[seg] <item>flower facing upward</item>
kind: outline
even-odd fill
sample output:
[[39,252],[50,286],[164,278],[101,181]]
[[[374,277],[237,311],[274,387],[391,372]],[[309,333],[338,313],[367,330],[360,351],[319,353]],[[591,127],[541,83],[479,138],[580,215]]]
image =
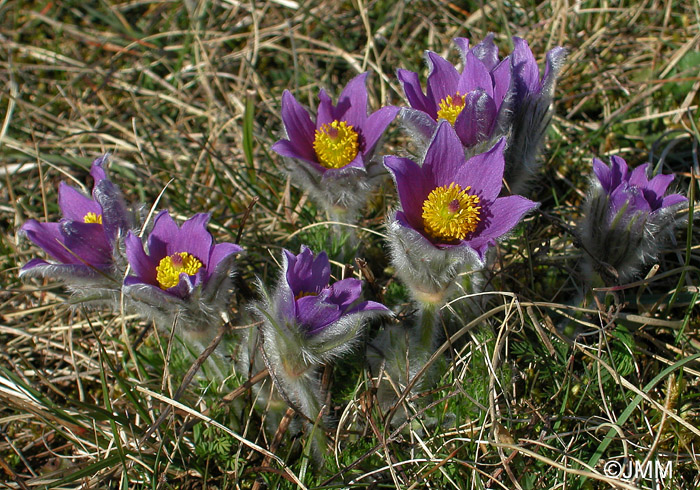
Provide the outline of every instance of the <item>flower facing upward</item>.
[[187,330],[199,330],[213,324],[220,323],[230,300],[231,279],[235,256],[243,250],[240,246],[227,242],[215,244],[211,235],[206,228],[210,215],[202,213],[197,214],[183,223],[179,228],[167,211],[162,211],[155,218],[153,228],[147,239],[147,253],[140,238],[132,232],[125,239],[126,253],[132,273],[124,281],[124,292],[133,302],[134,308],[165,323],[164,328],[175,318],[179,319]]
[[512,229],[519,221],[523,214],[535,207],[536,203],[519,196],[498,197],[502,187],[504,139],[500,141],[489,151],[465,160],[458,137],[447,121],[440,123],[434,138],[428,147],[422,166],[409,159],[392,156],[385,157],[385,166],[394,176],[402,209],[396,213],[396,220],[403,226],[421,234],[427,243],[436,248],[470,247],[482,258],[486,250],[496,239]]
[[29,261],[21,270],[22,275],[38,275],[65,280],[70,286],[73,281],[87,281],[86,285],[114,281],[121,273],[117,242],[131,226],[131,217],[127,209],[119,189],[107,178],[103,165],[107,162],[109,154],[105,154],[92,162],[90,173],[94,180],[92,196],[88,197],[76,189],[62,182],[59,187],[58,204],[63,216],[59,222],[41,223],[34,220],[27,221],[22,227],[22,232],[33,242],[59,263],[51,263],[39,258]]
[[389,241],[396,270],[418,300],[439,301],[460,267],[467,263],[477,268],[483,264],[486,250],[518,223],[524,214],[535,207],[535,203],[521,196],[498,197],[502,187],[504,139],[502,139],[490,150],[466,160],[459,137],[448,121],[442,121],[428,147],[421,165],[409,159],[392,156],[385,157],[385,166],[394,177],[401,205],[389,225]]
[[606,283],[622,282],[631,278],[643,264],[655,259],[662,245],[677,223],[677,213],[687,206],[687,199],[679,194],[664,195],[675,176],[658,174],[649,181],[647,174],[649,164],[641,165],[630,172],[626,163],[622,158],[613,155],[610,168],[597,158],[593,160],[594,177],[591,182],[591,189],[584,205],[584,217],[579,227],[581,242],[587,254],[584,272],[589,275],[595,271],[599,272]]
[[434,131],[437,121],[444,119],[453,125],[464,147],[471,147],[489,140],[496,129],[499,116],[511,84],[511,66],[508,60],[498,61],[498,50],[493,42],[493,35],[489,34],[486,39],[473,48],[469,50],[469,40],[458,37],[455,41],[461,51],[464,65],[461,73],[450,63],[435,53],[428,51],[425,57],[430,68],[425,95],[422,90],[418,75],[413,72],[402,69],[397,70],[397,76],[403,87],[405,95],[412,109],[404,109],[401,116],[403,121],[418,131],[424,137],[430,137]]
[[386,106],[368,115],[367,110],[368,95],[365,85],[367,73],[363,73],[350,80],[340,95],[336,106],[325,92],[321,89],[315,122],[288,90],[283,93],[281,114],[287,137],[275,143],[271,148],[285,159],[285,169],[290,175],[294,183],[305,188],[319,207],[323,208],[335,220],[347,221],[355,218],[365,203],[367,194],[379,172],[372,159],[381,136],[399,111],[398,107]]
[[325,91],[320,90],[316,121],[313,122],[308,112],[299,104],[291,93],[285,90],[282,99],[282,118],[288,139],[283,139],[274,144],[272,149],[280,155],[302,161],[321,174],[332,172],[345,168],[364,168],[368,156],[373,150],[384,131],[397,114],[398,108],[391,106],[384,107],[367,116],[367,91],[365,85],[367,73],[363,73],[350,80],[339,97],[338,104],[334,105]]

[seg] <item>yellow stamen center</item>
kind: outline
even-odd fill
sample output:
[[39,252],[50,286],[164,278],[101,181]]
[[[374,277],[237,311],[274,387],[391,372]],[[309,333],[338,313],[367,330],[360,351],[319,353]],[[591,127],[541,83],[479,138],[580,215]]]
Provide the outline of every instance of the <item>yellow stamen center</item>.
[[83,217],[84,223],[94,223],[101,224],[103,223],[101,214],[97,214],[93,212],[89,212]]
[[156,268],[157,275],[156,278],[159,285],[162,289],[167,289],[176,286],[179,282],[181,272],[190,275],[195,275],[203,265],[201,261],[186,252],[180,252],[172,255],[164,257]]
[[310,296],[316,296],[319,294],[315,292],[311,292],[301,291],[295,296],[295,300],[298,300],[303,297]]
[[476,205],[480,202],[479,196],[468,193],[470,186],[463,189],[457,183],[452,183],[448,186],[440,186],[433,190],[423,204],[423,211],[422,215],[425,231],[432,237],[438,240],[447,242],[464,239],[467,235],[475,230],[480,220],[480,211],[481,207]]
[[438,119],[446,119],[453,126],[456,120],[456,119],[463,109],[465,104],[465,96],[458,92],[453,96],[448,96],[440,101],[439,105],[439,109],[437,113]]
[[316,130],[313,146],[320,163],[323,167],[336,169],[344,167],[354,159],[359,151],[358,134],[353,128],[344,121],[333,120],[333,122],[322,125],[321,128]]

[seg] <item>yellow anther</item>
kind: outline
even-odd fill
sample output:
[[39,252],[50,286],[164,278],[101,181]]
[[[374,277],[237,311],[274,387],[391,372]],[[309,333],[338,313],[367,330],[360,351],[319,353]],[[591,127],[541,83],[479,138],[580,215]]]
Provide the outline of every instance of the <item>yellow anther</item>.
[[465,96],[458,92],[453,96],[448,96],[440,101],[439,105],[439,109],[437,113],[438,119],[446,119],[453,126],[456,120],[456,119],[463,109],[465,104]]
[[463,189],[457,183],[452,183],[448,186],[440,186],[433,190],[423,204],[423,211],[422,215],[425,231],[432,237],[440,241],[449,242],[457,240],[463,240],[467,235],[475,230],[480,220],[480,211],[481,207],[476,205],[480,202],[479,196],[468,193],[470,186]]
[[97,214],[93,212],[89,212],[83,217],[84,223],[96,223],[101,224],[103,223],[101,214]]
[[359,150],[358,133],[354,130],[352,126],[343,121],[334,120],[333,122],[322,125],[321,128],[316,130],[313,146],[320,163],[324,168],[335,169],[342,168],[348,164],[356,157]]
[[164,257],[156,268],[157,275],[156,279],[159,285],[163,289],[167,289],[176,286],[179,282],[181,273],[192,275],[196,274],[203,265],[201,261],[186,252],[180,252],[173,255]]

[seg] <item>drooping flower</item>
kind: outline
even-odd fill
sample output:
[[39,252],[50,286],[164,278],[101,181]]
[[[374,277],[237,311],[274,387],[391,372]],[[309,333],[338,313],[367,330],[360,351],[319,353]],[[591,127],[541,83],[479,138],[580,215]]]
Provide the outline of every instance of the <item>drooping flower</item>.
[[[322,364],[336,358],[352,349],[358,341],[367,320],[375,316],[390,313],[386,307],[376,302],[361,300],[361,280],[349,278],[330,283],[331,275],[330,262],[325,251],[315,255],[309,248],[302,246],[301,252],[297,255],[283,249],[283,271],[275,290],[270,294],[261,286],[263,300],[253,305],[252,310],[263,321],[262,334],[262,355],[277,389],[287,402],[313,422],[318,420],[322,413],[323,399],[318,380],[318,371]],[[322,435],[314,443],[318,451],[323,444]]]
[[403,109],[401,113],[402,122],[424,142],[428,142],[432,136],[440,119],[444,119],[454,126],[456,132],[465,147],[470,148],[485,143],[490,147],[489,143],[494,135],[504,133],[498,128],[499,120],[503,121],[507,107],[506,100],[511,84],[511,66],[508,60],[498,61],[498,48],[493,44],[493,35],[489,34],[486,39],[470,50],[469,41],[463,38],[454,39],[462,54],[463,68],[460,73],[455,66],[435,53],[426,51],[426,60],[430,70],[424,95],[421,87],[418,74],[404,69],[397,70],[397,76],[402,85],[407,99],[411,107]]
[[501,191],[504,162],[503,154],[505,142],[502,138],[491,150],[466,160],[458,136],[448,121],[442,121],[427,149],[421,165],[409,159],[392,156],[385,157],[385,165],[394,177],[401,205],[389,224],[389,242],[396,271],[418,300],[439,301],[460,267],[469,264],[473,268],[483,266],[486,250],[517,224],[525,213],[533,209],[537,204],[521,196],[498,197]]
[[342,209],[353,215],[365,201],[366,194],[371,186],[370,181],[376,173],[371,160],[380,138],[399,110],[396,106],[386,106],[369,115],[367,113],[367,92],[365,84],[368,73],[363,73],[350,80],[342,92],[336,106],[324,90],[319,92],[319,103],[315,122],[289,91],[283,92],[281,113],[287,138],[274,143],[271,149],[289,160],[287,170],[296,182],[308,190],[318,205],[335,215]]
[[126,253],[132,273],[125,279],[123,291],[133,302],[134,309],[154,318],[166,332],[171,326],[176,319],[185,331],[203,331],[223,323],[231,293],[235,256],[244,250],[239,245],[227,242],[215,244],[206,227],[211,215],[203,213],[197,214],[178,226],[167,211],[161,211],[155,218],[153,228],[147,239],[147,253],[140,238],[135,233],[129,233],[125,239]]
[[94,181],[92,195],[88,196],[71,186],[62,182],[59,187],[58,204],[63,216],[59,222],[42,223],[35,220],[29,220],[20,229],[35,244],[44,250],[55,262],[51,262],[38,258],[32,259],[20,271],[20,276],[39,276],[61,280],[81,299],[94,302],[114,300],[118,295],[125,266],[121,250],[123,237],[133,225],[133,216],[127,208],[120,191],[107,177],[103,166],[108,160],[110,154],[105,154],[92,162],[90,173]]
[[679,194],[664,195],[675,176],[659,174],[650,180],[647,176],[649,164],[644,164],[630,171],[622,157],[612,156],[610,168],[597,158],[593,160],[594,177],[591,181],[591,187],[584,206],[584,217],[580,225],[580,239],[586,254],[585,271],[589,276],[597,272],[606,283],[624,282],[632,278],[642,265],[656,259],[660,249],[677,224],[679,212],[687,207],[687,198]]

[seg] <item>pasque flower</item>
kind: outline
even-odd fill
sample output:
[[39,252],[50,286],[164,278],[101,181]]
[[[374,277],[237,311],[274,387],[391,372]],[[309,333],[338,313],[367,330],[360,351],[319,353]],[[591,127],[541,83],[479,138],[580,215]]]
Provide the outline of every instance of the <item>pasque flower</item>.
[[503,138],[487,152],[472,157],[466,161],[460,140],[448,121],[442,121],[427,149],[421,165],[410,159],[393,156],[385,156],[385,165],[394,177],[401,205],[389,223],[389,242],[396,271],[418,300],[439,301],[460,267],[468,264],[472,267],[482,267],[487,249],[516,225],[524,214],[538,205],[521,196],[498,197],[501,191],[504,166],[504,142]]
[[594,177],[591,181],[591,186],[584,208],[584,217],[580,225],[580,239],[586,253],[585,267],[587,274],[598,273],[607,283],[623,282],[633,277],[642,265],[655,259],[662,245],[678,222],[679,211],[687,207],[687,198],[679,194],[664,195],[673,179],[673,175],[656,175],[650,181],[647,175],[649,164],[644,164],[630,171],[622,157],[612,156],[610,168],[597,158],[593,160]]
[[445,119],[452,124],[463,145],[470,148],[480,144],[489,142],[497,129],[499,119],[504,120],[500,113],[508,107],[504,104],[511,85],[511,65],[507,60],[499,61],[498,50],[493,42],[493,35],[489,34],[486,39],[470,50],[469,41],[464,38],[454,39],[462,54],[463,68],[460,73],[455,66],[435,53],[426,51],[426,61],[430,68],[425,95],[422,90],[418,74],[404,69],[397,70],[397,76],[403,87],[405,95],[411,107],[403,109],[401,113],[402,122],[422,140],[426,142],[431,138],[440,119]]
[[330,212],[344,210],[354,213],[364,203],[366,193],[370,186],[370,179],[375,175],[371,163],[371,159],[381,136],[398,111],[397,107],[387,106],[367,115],[367,91],[365,86],[367,73],[363,73],[350,80],[342,92],[336,106],[324,90],[319,92],[319,102],[315,122],[289,91],[283,92],[281,113],[287,137],[273,144],[272,150],[289,159],[287,169],[295,181],[307,189],[319,205]]
[[98,301],[112,301],[118,294],[125,265],[121,252],[121,240],[133,224],[133,215],[127,208],[120,191],[107,177],[103,167],[110,155],[106,154],[93,161],[90,172],[94,182],[92,196],[87,196],[73,187],[63,182],[59,185],[58,204],[63,216],[59,222],[42,223],[35,220],[29,220],[20,229],[35,244],[44,250],[55,262],[51,262],[38,258],[32,259],[20,270],[20,275],[49,277],[63,281],[83,300]]
[[239,245],[227,242],[215,244],[211,235],[206,228],[210,215],[203,213],[197,214],[178,226],[167,211],[161,211],[154,220],[153,228],[148,237],[146,253],[140,237],[130,231],[125,240],[126,253],[132,273],[124,281],[124,292],[131,299],[136,310],[156,319],[163,329],[169,329],[176,319],[186,331],[203,331],[223,323],[231,294],[232,276],[235,265],[235,256],[244,250]]
[[310,420],[316,421],[322,409],[322,396],[317,378],[319,366],[347,352],[354,347],[367,320],[375,316],[390,313],[386,307],[376,302],[361,300],[361,280],[348,278],[331,283],[330,261],[325,251],[315,255],[309,248],[303,246],[298,256],[284,249],[282,276],[271,295],[261,286],[263,300],[253,305],[253,312],[263,320],[263,335],[262,350],[266,365],[280,393],[291,405],[298,409]]
[[396,73],[411,107],[402,109],[400,116],[402,123],[423,143],[430,141],[440,119],[448,120],[454,127],[469,157],[491,147],[501,137],[507,137],[505,156],[505,176],[513,193],[518,193],[524,189],[530,176],[536,169],[536,158],[551,117],[550,107],[556,78],[565,57],[565,49],[558,47],[549,51],[544,74],[541,78],[538,65],[526,41],[517,37],[513,37],[514,51],[501,61],[492,33],[471,49],[467,39],[458,37],[454,40],[461,53],[463,67],[461,72],[453,65],[435,53],[427,51],[426,58],[430,71],[427,81],[426,92],[422,91],[418,74],[400,68]]

